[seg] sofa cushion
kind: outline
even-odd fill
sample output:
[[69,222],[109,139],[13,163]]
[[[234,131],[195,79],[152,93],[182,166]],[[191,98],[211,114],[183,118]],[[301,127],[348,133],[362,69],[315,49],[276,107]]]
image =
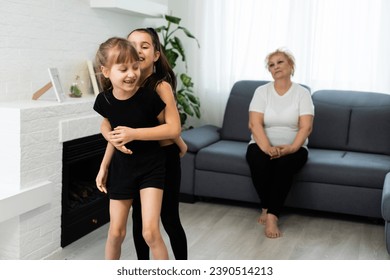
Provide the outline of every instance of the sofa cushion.
[[[296,181],[315,182],[329,184],[357,186],[382,189],[385,176],[390,170],[390,156],[384,155],[321,149],[316,149],[312,148],[309,153],[309,157],[307,162],[301,171],[296,176]],[[247,163],[245,157],[247,146],[246,142],[229,141],[223,140],[215,143],[199,151],[195,164],[195,169],[235,174],[245,176],[250,176],[250,171]]]
[[236,82],[232,88],[226,107],[224,115],[223,124],[221,132],[221,138],[226,140],[230,140],[245,141],[249,142],[250,138],[250,132],[248,127],[249,117],[249,105],[252,99],[254,93],[256,89],[260,86],[265,84],[270,81],[257,81],[240,81]]
[[333,149],[362,152],[390,155],[390,95],[381,93],[356,91],[334,90],[319,90],[314,93],[312,97],[315,108],[315,114],[313,128],[313,132],[309,139],[309,147]]
[[247,142],[232,141],[226,140],[221,140],[209,146],[204,148],[199,151],[196,157],[195,168],[199,170],[204,170],[235,174],[247,176],[250,176],[250,171],[245,157],[248,144]]
[[349,141],[348,145],[351,150],[373,153],[380,153],[390,155],[390,105],[384,105],[382,106],[357,107],[353,109],[351,115],[350,131],[349,136]]
[[189,129],[182,132],[181,135],[183,139],[186,143],[188,147],[188,152],[192,152],[195,153],[202,148],[220,140],[220,136],[219,132],[220,128],[216,126],[212,125],[205,125],[194,129]]
[[296,179],[298,181],[313,182],[339,185],[354,186],[382,189],[385,176],[390,170],[390,156],[384,155],[353,152],[319,149],[315,149],[311,148],[309,154],[309,158],[303,169],[297,174]]
[[313,123],[313,130],[310,136],[308,145],[309,147],[331,149],[342,150],[347,147],[348,135],[348,129],[350,116],[350,112],[349,108],[344,107],[336,105],[332,105],[324,102],[319,101],[315,103],[315,115]]

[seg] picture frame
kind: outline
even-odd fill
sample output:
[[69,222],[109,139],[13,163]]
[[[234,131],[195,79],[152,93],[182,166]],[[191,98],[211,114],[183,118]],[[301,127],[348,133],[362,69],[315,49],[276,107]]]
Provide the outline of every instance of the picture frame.
[[90,77],[91,82],[92,84],[94,95],[97,96],[101,90],[98,83],[97,78],[97,77],[94,66],[91,60],[87,60],[87,65]]
[[58,102],[63,102],[65,99],[65,94],[62,87],[59,75],[58,69],[56,68],[48,68],[49,74],[51,81],[51,83],[54,89],[56,96]]

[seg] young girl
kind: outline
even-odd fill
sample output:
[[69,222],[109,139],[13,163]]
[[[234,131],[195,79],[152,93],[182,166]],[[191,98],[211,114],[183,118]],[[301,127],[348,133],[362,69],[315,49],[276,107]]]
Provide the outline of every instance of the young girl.
[[[168,125],[173,126],[180,120],[174,96],[174,91],[176,87],[176,78],[165,56],[161,50],[160,43],[158,36],[154,29],[150,28],[144,29],[135,29],[128,35],[128,39],[136,48],[140,57],[141,76],[142,86],[155,90],[161,98],[167,105],[165,109],[165,121]],[[179,198],[181,174],[180,157],[184,155],[187,150],[187,146],[182,139],[179,137],[173,140],[171,139],[159,141],[166,155],[166,173],[161,214],[162,223],[169,237],[174,255],[177,260],[184,260],[188,258],[186,236],[180,220],[179,211]],[[133,237],[138,259],[149,259],[149,249],[142,235],[141,202],[136,199],[133,203]],[[125,152],[130,152],[123,149],[122,142],[115,143],[115,133],[120,129],[115,129],[112,133],[110,124],[107,121],[102,127],[102,132],[105,137],[120,149]],[[106,168],[102,168],[100,174],[103,179],[106,175]],[[106,161],[105,157],[102,164]]]
[[[124,147],[133,153],[130,155],[115,149],[109,144],[105,154],[111,155],[106,159],[110,169],[109,173],[108,188],[103,184],[96,182],[100,191],[108,192],[110,199],[110,224],[106,246],[105,255],[106,259],[119,259],[121,254],[121,246],[126,234],[126,224],[130,208],[134,199],[138,193],[142,204],[143,237],[151,250],[154,259],[168,259],[168,252],[159,230],[159,220],[162,200],[165,175],[165,158],[158,141],[138,141],[136,132],[132,141]],[[130,42],[125,39],[113,37],[101,44],[96,55],[97,64],[105,78],[111,82],[112,86],[98,95],[93,108],[107,120],[112,127],[129,127],[136,128],[155,127],[164,121],[163,117],[165,104],[154,91],[139,86],[140,72],[140,59],[137,52]],[[170,134],[166,128],[166,137],[178,137],[176,133]],[[161,127],[158,131],[161,134]]]

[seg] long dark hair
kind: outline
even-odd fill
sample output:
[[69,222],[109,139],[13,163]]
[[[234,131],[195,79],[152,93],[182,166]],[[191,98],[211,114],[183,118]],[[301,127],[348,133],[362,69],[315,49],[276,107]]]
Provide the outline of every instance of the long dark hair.
[[100,45],[95,57],[97,70],[99,69],[98,75],[100,85],[103,90],[106,90],[112,87],[111,81],[107,78],[105,78],[101,72],[101,65],[107,68],[111,68],[113,64],[119,64],[137,61],[139,61],[139,57],[138,53],[134,47],[130,42],[124,38],[115,37],[111,37]]
[[176,91],[177,83],[176,76],[171,67],[161,47],[161,44],[157,32],[152,28],[140,28],[132,31],[128,34],[127,39],[134,32],[143,32],[149,34],[152,40],[153,46],[155,50],[160,52],[160,56],[158,60],[154,64],[155,69],[154,73],[147,78],[143,83],[144,87],[152,88],[154,91],[158,85],[163,81],[168,82],[171,86],[176,99]]

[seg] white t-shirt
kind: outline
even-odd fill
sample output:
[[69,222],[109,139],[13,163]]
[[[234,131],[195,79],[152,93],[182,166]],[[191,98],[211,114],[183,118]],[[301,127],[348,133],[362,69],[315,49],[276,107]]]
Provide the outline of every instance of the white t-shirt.
[[[299,117],[303,115],[314,115],[314,107],[310,93],[307,89],[296,83],[293,83],[289,90],[282,96],[278,95],[274,87],[274,81],[257,88],[252,99],[249,107],[249,111],[263,113],[264,115],[264,126],[265,132],[272,146],[292,144],[295,138],[299,128]],[[308,140],[307,138],[303,146],[303,147],[307,147]],[[250,144],[255,142],[252,134]]]

